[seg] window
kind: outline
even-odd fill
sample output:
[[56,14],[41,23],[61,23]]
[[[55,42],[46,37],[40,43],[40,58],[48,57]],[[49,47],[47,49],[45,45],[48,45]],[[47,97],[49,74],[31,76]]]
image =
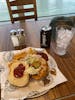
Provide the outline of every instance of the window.
[[52,15],[56,16],[54,15],[60,15],[65,14],[63,15],[68,14],[75,14],[75,0],[37,0],[37,6],[38,10],[37,8],[38,12],[38,16],[42,17],[43,16],[54,16]]
[[6,2],[6,0],[0,0],[0,21],[10,20],[9,14]]
[[[75,14],[75,0],[36,0],[37,4],[37,11],[38,17],[48,16],[52,16],[55,15],[53,16],[57,15],[61,15],[65,14],[63,15],[68,14]],[[0,0],[0,21],[3,21],[10,20],[9,14],[6,2],[6,0]]]

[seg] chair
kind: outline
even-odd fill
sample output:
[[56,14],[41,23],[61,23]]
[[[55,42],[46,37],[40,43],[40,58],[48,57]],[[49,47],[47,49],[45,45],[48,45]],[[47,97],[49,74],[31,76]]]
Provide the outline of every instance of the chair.
[[[37,13],[36,4],[36,0],[13,0],[15,1],[6,0],[9,12],[10,18],[11,18],[11,22],[14,23],[16,21],[29,19],[33,19],[33,17],[36,21],[37,19]],[[34,6],[30,8],[24,8],[24,5],[30,5],[31,4]],[[24,14],[28,12],[34,12],[34,15],[26,15]],[[12,7],[16,7],[18,8],[14,10],[13,8],[12,10]],[[18,17],[15,16],[15,17],[12,15],[17,14],[18,14]]]

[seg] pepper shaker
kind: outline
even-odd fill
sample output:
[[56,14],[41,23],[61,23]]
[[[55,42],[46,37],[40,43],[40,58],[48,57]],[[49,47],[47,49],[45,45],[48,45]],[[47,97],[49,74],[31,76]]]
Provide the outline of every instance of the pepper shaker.
[[42,28],[40,32],[40,44],[42,48],[49,48],[50,47],[51,35],[51,27],[47,26],[46,26],[42,27]]

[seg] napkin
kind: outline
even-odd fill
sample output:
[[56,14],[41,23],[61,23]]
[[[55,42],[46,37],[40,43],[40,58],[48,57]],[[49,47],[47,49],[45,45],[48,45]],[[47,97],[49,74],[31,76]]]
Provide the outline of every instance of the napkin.
[[60,84],[67,81],[67,79],[62,73],[59,69],[56,62],[52,56],[47,53],[45,49],[37,48],[33,48],[36,49],[38,51],[43,51],[47,54],[49,59],[48,61],[48,65],[51,67],[55,68],[56,70],[56,75],[51,75],[50,79],[51,81],[50,83],[46,85],[47,86],[42,85],[42,81],[32,81],[25,87],[23,87],[21,88],[10,85],[10,84],[7,79],[8,74],[9,72],[7,64],[6,64],[8,60],[12,60],[11,59],[14,53],[15,54],[19,52],[22,52],[26,49],[21,50],[17,50],[13,51],[9,52],[11,51],[5,52],[0,52],[0,69],[4,68],[3,69],[0,73],[1,81],[0,79],[1,87],[1,98],[5,99],[6,100],[19,100],[19,99],[23,100],[25,98],[31,98],[39,96],[45,93],[47,92],[45,91],[49,91],[52,87],[53,88],[59,84]]

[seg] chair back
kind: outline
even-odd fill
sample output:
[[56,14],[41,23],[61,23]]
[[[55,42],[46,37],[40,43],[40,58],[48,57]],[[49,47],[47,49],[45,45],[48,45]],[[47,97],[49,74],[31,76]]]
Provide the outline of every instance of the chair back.
[[[14,23],[14,21],[24,20],[29,19],[33,19],[33,17],[36,21],[37,19],[37,13],[36,4],[36,0],[15,0],[11,1],[9,0],[5,0],[7,1],[7,5],[8,7],[9,13],[11,20],[12,23]],[[32,15],[27,15],[27,13],[29,13]],[[30,5],[34,6],[32,7],[28,6]],[[16,8],[18,9],[14,9],[14,7]],[[24,7],[27,6],[26,8]],[[18,15],[17,17],[15,16]],[[31,14],[32,12],[33,14]]]

